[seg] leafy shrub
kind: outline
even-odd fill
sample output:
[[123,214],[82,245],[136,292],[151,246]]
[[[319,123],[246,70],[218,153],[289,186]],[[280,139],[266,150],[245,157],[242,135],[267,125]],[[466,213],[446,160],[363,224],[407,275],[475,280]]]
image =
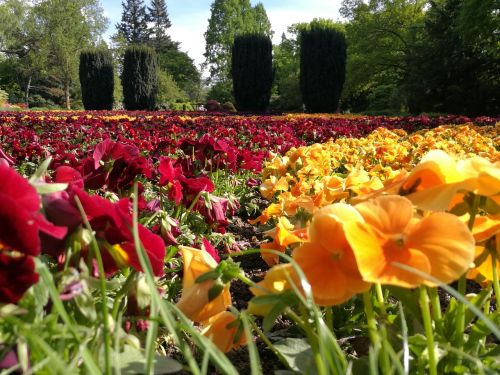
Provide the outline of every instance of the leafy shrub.
[[229,102],[225,102],[222,106],[222,109],[226,112],[231,112],[233,113],[238,111],[236,109],[232,102],[228,101]]
[[271,89],[274,77],[272,57],[272,43],[268,36],[257,34],[244,34],[236,37],[232,49],[232,63],[231,72],[233,80],[233,89],[236,105],[240,111],[265,111],[268,107],[271,94]]
[[157,102],[160,104],[165,105],[165,104],[180,100],[182,103],[186,98],[187,96],[184,91],[180,89],[173,77],[169,72],[161,71],[159,73],[159,80],[158,97]]
[[151,110],[155,109],[158,91],[158,74],[157,59],[155,51],[151,48],[146,46],[131,46],[127,48],[124,56],[123,69],[121,80],[123,89],[124,105],[127,110]]
[[225,82],[219,82],[210,87],[205,97],[209,99],[213,99],[221,103],[229,101],[235,101],[232,92],[232,83],[229,81]]
[[83,106],[87,110],[112,110],[114,101],[114,71],[112,55],[108,50],[103,48],[84,51],[80,54],[79,76],[81,86]]
[[345,80],[346,62],[346,45],[345,34],[336,24],[331,21],[323,20],[314,20],[308,25],[300,30],[300,85],[303,101],[308,111],[313,113],[322,112],[328,113],[334,112],[338,109],[339,101]]
[[170,110],[181,111],[194,111],[194,108],[192,104],[188,102],[186,102],[180,103],[176,102],[174,103],[170,103],[169,108]]

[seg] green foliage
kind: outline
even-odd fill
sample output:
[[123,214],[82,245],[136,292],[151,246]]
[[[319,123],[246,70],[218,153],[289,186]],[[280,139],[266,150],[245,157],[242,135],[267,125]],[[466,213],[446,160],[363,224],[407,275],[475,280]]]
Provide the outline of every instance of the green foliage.
[[132,46],[126,49],[124,59],[121,80],[123,89],[124,101],[124,105],[127,110],[151,110],[155,109],[158,90],[158,70],[156,53],[150,47],[144,46]]
[[208,100],[215,100],[220,103],[224,103],[229,101],[233,102],[234,99],[232,93],[231,83],[226,81],[227,82],[223,82],[217,83],[210,87],[210,88],[206,95]]
[[178,86],[170,73],[160,70],[158,84],[159,84],[158,91],[158,96],[157,100],[160,105],[165,105],[174,102],[178,100],[186,100],[186,94]]
[[233,90],[237,108],[241,111],[251,111],[262,112],[266,110],[270,99],[273,80],[272,44],[270,38],[261,34],[248,34],[236,36],[232,50],[232,66],[231,70],[233,82]]
[[346,46],[345,35],[342,29],[331,21],[325,20],[314,20],[308,25],[300,29],[300,85],[303,101],[306,107],[309,112],[335,112],[338,108],[340,97],[345,79],[346,59]]
[[[13,83],[25,90],[23,101],[28,101],[32,90],[46,99],[57,100],[64,103],[68,109],[71,103],[71,96],[77,93],[79,54],[81,50],[96,45],[101,34],[105,31],[107,21],[103,16],[103,12],[98,0],[48,0],[41,2],[27,2],[15,0],[8,0],[0,4],[0,49],[11,58],[15,58],[15,69],[17,76]],[[62,95],[52,95],[57,89]]]
[[192,104],[188,102],[173,102],[175,103],[170,103],[169,108],[170,110],[179,111],[193,111],[195,110]]
[[4,106],[8,101],[8,93],[5,91],[1,89],[0,90],[0,106]]
[[233,44],[235,36],[239,34],[252,33],[256,32],[271,36],[272,34],[269,21],[263,5],[259,3],[255,7],[251,7],[250,0],[214,0],[211,6],[211,15],[206,33],[204,34],[206,43],[205,58],[206,58],[205,65],[209,67],[210,76],[209,80],[212,82],[220,82],[228,80],[230,76],[231,48]]
[[116,25],[119,34],[123,36],[128,43],[144,43],[148,41],[150,31],[148,28],[148,17],[143,0],[127,0],[121,4],[123,8],[121,22]]
[[295,24],[289,27],[287,31],[291,34],[291,38],[286,37],[285,33],[282,34],[281,43],[275,46],[273,55],[274,59],[275,75],[275,96],[272,101],[271,105],[275,110],[294,111],[298,111],[302,109],[302,99],[300,91],[300,83],[299,72],[300,64],[299,60],[300,56],[298,37],[300,24]]
[[[412,61],[409,55],[413,41],[419,37],[425,8],[426,0],[372,0],[368,2],[357,0],[344,0],[340,12],[349,22],[345,25],[348,48],[347,74],[342,107],[355,112],[368,109],[400,110],[400,108],[408,105],[407,92],[400,89]],[[394,90],[383,91],[379,87],[393,88],[398,87],[399,91],[398,96],[394,96]],[[371,94],[377,103],[372,103],[367,99]],[[390,107],[380,108],[381,104]],[[355,98],[362,98],[361,103]],[[373,89],[378,92],[372,94]]]
[[171,27],[171,23],[169,17],[167,7],[165,0],[152,0],[151,5],[147,7],[147,18],[148,22],[152,23],[150,39],[150,43],[155,49],[157,53],[166,49],[177,49],[179,43],[173,42],[167,33],[167,29]]
[[112,110],[114,101],[114,72],[112,56],[109,50],[101,49],[83,51],[80,55],[80,59],[79,74],[81,86],[83,103],[86,110]]
[[[460,24],[463,19],[462,6],[469,3],[463,0],[444,0],[433,2],[425,16],[425,21],[421,37],[414,43],[410,56],[411,64],[405,80],[405,87],[409,94],[412,106],[412,112],[438,112],[464,114],[472,116],[483,115],[498,115],[500,108],[500,103],[498,95],[500,91],[500,55],[497,49],[487,48],[489,44],[487,35],[471,31],[465,39]],[[486,26],[488,30],[488,17],[486,17]]]
[[165,50],[162,50],[158,57],[160,69],[168,72],[181,90],[185,92],[191,101],[198,101],[200,95],[201,75],[194,63],[187,53],[174,49],[169,49]]

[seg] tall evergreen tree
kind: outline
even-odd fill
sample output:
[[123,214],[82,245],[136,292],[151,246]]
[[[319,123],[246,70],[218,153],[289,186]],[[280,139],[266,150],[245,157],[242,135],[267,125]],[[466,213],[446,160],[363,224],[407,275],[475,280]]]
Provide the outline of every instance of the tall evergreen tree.
[[146,12],[146,7],[144,4],[143,0],[127,0],[121,3],[123,9],[121,22],[116,25],[119,34],[120,34],[125,38],[128,43],[141,43],[146,42],[149,38],[150,31],[147,24],[148,20],[148,16]]
[[158,72],[157,57],[154,49],[144,45],[135,45],[127,48],[125,52],[123,64],[123,71],[121,77],[124,99],[124,105],[127,110],[155,110],[158,91]]
[[313,113],[324,112],[335,112],[338,108],[340,98],[345,79],[346,61],[346,45],[345,34],[341,27],[329,20],[315,19],[306,27],[300,30],[300,85],[303,101],[308,111]]
[[249,111],[262,112],[266,110],[270,99],[274,73],[272,59],[272,44],[271,40],[268,36],[260,34],[245,34],[236,37],[232,49],[232,65],[231,70],[233,81],[233,90],[238,110],[243,111]]
[[90,49],[82,51],[80,55],[79,75],[81,87],[83,104],[86,110],[110,110],[113,108],[114,96],[114,71],[112,55],[109,50],[101,47],[97,49]]
[[179,43],[172,41],[170,37],[167,33],[167,29],[171,27],[171,23],[169,17],[165,0],[152,0],[150,5],[147,9],[147,18],[148,22],[153,23],[151,35],[151,43],[157,52],[160,52],[162,49],[177,48]]

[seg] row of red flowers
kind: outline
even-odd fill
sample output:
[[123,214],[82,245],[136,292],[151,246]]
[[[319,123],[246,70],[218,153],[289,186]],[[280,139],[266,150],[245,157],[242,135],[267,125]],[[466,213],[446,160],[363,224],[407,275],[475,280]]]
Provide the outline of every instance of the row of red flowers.
[[144,154],[154,161],[162,155],[175,154],[180,148],[188,155],[195,156],[202,163],[213,163],[212,168],[223,166],[233,171],[244,169],[258,171],[270,151],[283,154],[291,148],[345,136],[352,137],[363,137],[379,127],[391,129],[402,129],[411,132],[424,128],[431,128],[444,124],[458,124],[472,121],[477,124],[494,125],[495,119],[482,117],[473,120],[462,116],[397,118],[357,116],[348,117],[330,116],[257,116],[251,117],[198,115],[194,113],[184,116],[156,112],[152,113],[87,112],[57,113],[30,112],[26,113],[6,112],[0,114],[0,141],[4,150],[15,160],[22,162],[29,161],[37,164],[50,155],[54,158],[53,168],[66,163],[74,167],[87,156],[87,149],[108,138],[136,146]]

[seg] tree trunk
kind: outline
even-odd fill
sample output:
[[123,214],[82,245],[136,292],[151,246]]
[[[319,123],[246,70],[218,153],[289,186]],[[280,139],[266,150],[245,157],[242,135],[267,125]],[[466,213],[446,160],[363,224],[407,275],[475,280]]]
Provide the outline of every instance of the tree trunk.
[[27,84],[26,91],[25,100],[27,108],[29,108],[29,97],[31,85],[32,78],[30,74],[29,79]]
[[65,99],[66,109],[70,110],[71,109],[70,100],[70,82],[68,81],[66,81],[65,86]]

